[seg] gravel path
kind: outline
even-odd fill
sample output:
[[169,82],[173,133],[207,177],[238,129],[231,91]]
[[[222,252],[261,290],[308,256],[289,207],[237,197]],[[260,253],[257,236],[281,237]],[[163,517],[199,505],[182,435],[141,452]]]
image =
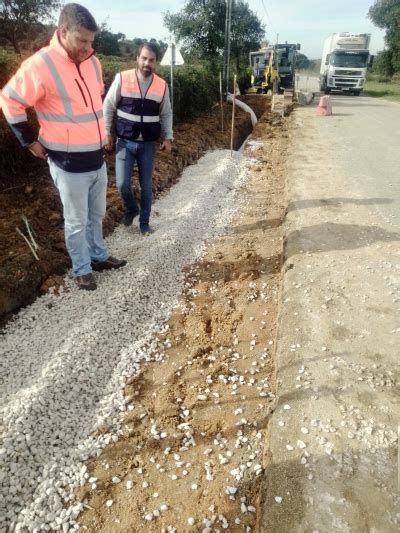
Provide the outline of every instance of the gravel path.
[[[147,239],[141,238],[137,229],[121,227],[107,240],[111,253],[128,261],[127,268],[98,275],[98,289],[92,293],[78,291],[71,280],[67,281],[68,289],[59,296],[46,295],[21,312],[15,321],[8,326],[0,340],[1,401],[0,498],[0,531],[72,530],[75,519],[82,509],[81,504],[75,505],[71,499],[72,489],[85,481],[87,474],[83,461],[98,454],[111,439],[117,439],[119,415],[125,410],[123,388],[126,378],[137,372],[141,361],[159,357],[155,333],[160,332],[182,289],[182,267],[201,255],[205,241],[223,232],[238,202],[237,189],[246,178],[246,166],[237,154],[231,159],[228,151],[216,151],[207,154],[195,165],[186,169],[179,183],[154,206],[153,226],[156,232]],[[106,424],[117,431],[94,438],[93,433]]]

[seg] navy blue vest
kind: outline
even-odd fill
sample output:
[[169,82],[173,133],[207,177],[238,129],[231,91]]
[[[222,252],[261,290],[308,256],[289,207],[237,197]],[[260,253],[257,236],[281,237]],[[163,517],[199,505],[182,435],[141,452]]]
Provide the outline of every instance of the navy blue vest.
[[117,108],[117,118],[116,129],[118,137],[130,140],[136,140],[141,134],[144,141],[157,141],[161,135],[160,112],[161,103],[164,97],[167,83],[155,74],[146,93],[142,94],[135,70],[131,70],[121,72],[121,96]]

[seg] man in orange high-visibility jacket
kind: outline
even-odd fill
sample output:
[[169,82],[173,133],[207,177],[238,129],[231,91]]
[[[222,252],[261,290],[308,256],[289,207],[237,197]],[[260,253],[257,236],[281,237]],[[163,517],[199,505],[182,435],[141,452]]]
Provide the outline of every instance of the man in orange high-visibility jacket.
[[[102,108],[102,95],[104,91],[101,66],[92,49],[92,44],[98,29],[94,18],[86,8],[74,3],[65,5],[61,13],[58,26],[49,46],[45,47],[24,62],[15,75],[2,90],[1,106],[9,124],[22,146],[27,147],[34,156],[48,161],[51,175],[59,191],[63,206],[66,246],[72,262],[74,276],[79,289],[96,290],[96,281],[92,272],[123,267],[127,262],[110,256],[103,242],[102,222],[106,208],[107,173],[103,151],[106,140]],[[32,105],[35,109],[40,126],[39,136],[36,140],[28,123],[25,109]]]
[[111,127],[116,114],[116,131],[117,135],[116,156],[116,183],[126,211],[121,222],[129,227],[139,212],[131,187],[131,179],[134,162],[137,162],[140,190],[140,208],[139,223],[141,235],[147,236],[152,232],[149,223],[152,201],[152,179],[156,142],[162,134],[164,138],[160,148],[171,153],[171,143],[173,139],[172,122],[172,112],[168,87],[165,81],[155,74],[154,71],[158,57],[158,49],[154,44],[145,42],[140,46],[137,58],[137,68],[118,73],[106,96],[103,107],[107,139],[107,149],[112,149],[113,141],[111,134]]

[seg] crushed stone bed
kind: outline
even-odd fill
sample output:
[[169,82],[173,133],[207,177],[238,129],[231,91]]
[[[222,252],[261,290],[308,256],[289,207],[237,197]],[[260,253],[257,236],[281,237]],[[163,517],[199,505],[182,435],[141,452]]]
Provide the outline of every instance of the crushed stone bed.
[[[186,169],[177,185],[154,205],[153,226],[155,234],[142,239],[136,227],[118,229],[107,241],[112,255],[128,259],[128,266],[120,270],[97,275],[98,289],[92,293],[80,292],[71,280],[67,280],[67,289],[60,296],[46,295],[24,310],[7,327],[0,338],[0,346],[2,443],[0,449],[0,530],[72,530],[83,505],[73,503],[72,494],[74,488],[86,482],[84,461],[99,454],[105,445],[118,437],[119,421],[126,408],[122,391],[127,379],[138,371],[142,361],[160,358],[156,337],[161,332],[182,290],[182,268],[203,254],[205,241],[222,234],[240,201],[238,189],[246,180],[248,160],[235,153],[232,159],[227,151],[215,151],[207,154],[195,165]],[[114,429],[113,434],[98,431],[107,426]]]

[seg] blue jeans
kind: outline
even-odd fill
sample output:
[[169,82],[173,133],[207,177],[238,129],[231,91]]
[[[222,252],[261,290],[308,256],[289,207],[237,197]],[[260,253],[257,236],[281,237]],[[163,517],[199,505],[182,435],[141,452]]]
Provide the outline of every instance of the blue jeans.
[[48,161],[51,175],[60,195],[63,206],[63,212],[65,223],[64,229],[66,246],[72,262],[74,276],[80,276],[92,272],[91,260],[104,261],[110,256],[104,244],[102,224],[106,209],[107,171],[105,162],[99,170],[85,173],[73,173],[67,172],[58,167],[49,159]]
[[131,180],[135,160],[138,168],[138,173],[140,189],[140,213],[139,222],[141,226],[149,223],[152,201],[152,178],[155,154],[155,142],[141,141],[129,141],[118,137],[116,148],[116,182],[119,193],[123,201],[126,211],[136,215],[139,211],[132,191]]

